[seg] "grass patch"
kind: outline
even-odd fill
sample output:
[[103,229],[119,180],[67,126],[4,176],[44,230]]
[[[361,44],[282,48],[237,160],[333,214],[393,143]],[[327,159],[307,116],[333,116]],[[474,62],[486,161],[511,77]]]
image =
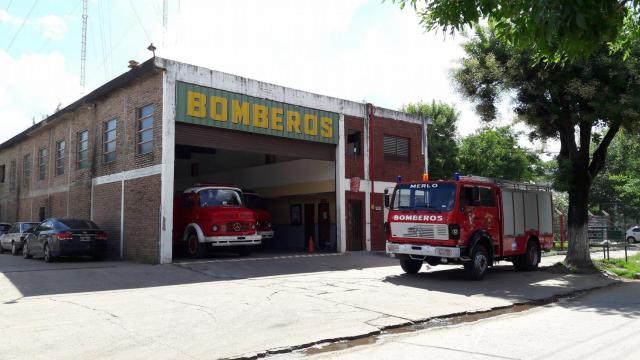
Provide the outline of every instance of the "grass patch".
[[625,278],[634,279],[636,273],[640,273],[640,253],[629,257],[627,262],[623,259],[596,260],[594,263],[599,269],[604,271],[608,271],[617,275]]

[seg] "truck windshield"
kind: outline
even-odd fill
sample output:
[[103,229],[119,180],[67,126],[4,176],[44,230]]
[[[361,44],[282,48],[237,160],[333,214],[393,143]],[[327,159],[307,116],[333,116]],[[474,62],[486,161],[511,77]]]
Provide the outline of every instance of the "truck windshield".
[[422,184],[406,184],[398,185],[395,190],[393,199],[392,210],[421,210],[444,211],[451,211],[454,205],[456,185],[452,183],[426,183]]
[[239,195],[236,191],[228,189],[204,189],[199,192],[200,204],[201,207],[222,206],[237,206],[241,205],[241,201]]

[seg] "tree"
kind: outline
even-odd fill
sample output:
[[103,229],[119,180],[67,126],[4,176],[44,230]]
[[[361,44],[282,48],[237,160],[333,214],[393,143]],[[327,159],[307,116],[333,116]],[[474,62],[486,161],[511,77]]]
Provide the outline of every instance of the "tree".
[[461,32],[467,27],[475,27],[482,20],[486,18],[500,40],[523,50],[528,49],[531,55],[555,62],[568,58],[572,60],[596,53],[600,50],[602,44],[609,43],[611,50],[624,52],[627,56],[633,40],[640,38],[640,0],[564,0],[560,1],[530,0],[391,0],[403,7],[408,4],[419,13],[426,30],[442,29],[446,32]]
[[459,118],[459,114],[453,106],[444,103],[432,101],[431,104],[420,102],[406,105],[403,109],[406,113],[422,116],[431,119],[432,123],[428,128],[428,154],[433,154],[429,159],[429,174],[432,179],[446,179],[451,177],[453,173],[459,170],[457,158],[458,156],[458,145],[456,140],[457,134],[457,123]]
[[537,154],[518,145],[517,134],[509,127],[479,129],[475,134],[462,139],[459,154],[459,159],[462,173],[515,181],[526,181],[533,180],[542,175],[542,164]]
[[636,219],[640,218],[640,134],[621,131],[615,138],[610,146],[608,160],[600,176],[595,180],[592,188],[590,205],[593,211],[604,210],[619,217]]
[[483,120],[490,121],[496,117],[496,104],[507,94],[513,97],[514,110],[519,119],[532,128],[531,136],[535,138],[555,138],[560,140],[561,148],[557,159],[559,165],[557,185],[569,193],[568,227],[570,247],[565,261],[568,265],[580,268],[592,267],[588,246],[587,230],[589,195],[593,182],[604,167],[608,148],[613,139],[621,128],[638,129],[640,121],[640,47],[637,41],[630,44],[631,56],[625,61],[621,53],[611,54],[604,43],[591,57],[577,60],[561,66],[549,64],[539,61],[532,63],[533,49],[521,49],[501,40],[494,31],[478,28],[475,36],[464,47],[466,54],[460,69],[455,72],[454,78],[461,92],[477,104],[476,109]]

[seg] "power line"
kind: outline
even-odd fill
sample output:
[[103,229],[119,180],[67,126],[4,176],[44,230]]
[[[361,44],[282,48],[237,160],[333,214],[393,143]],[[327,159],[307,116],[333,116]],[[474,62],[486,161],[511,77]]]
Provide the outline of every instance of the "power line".
[[5,10],[7,13],[10,8],[12,4],[13,0],[9,0],[9,2]]
[[14,35],[7,48],[6,51],[8,53],[12,46],[15,40],[21,31],[23,27],[27,21],[39,1],[40,0],[35,0],[31,8]]
[[130,5],[133,10],[139,24],[148,40],[151,44],[151,39],[148,34],[140,18],[136,9],[131,0],[129,0]]

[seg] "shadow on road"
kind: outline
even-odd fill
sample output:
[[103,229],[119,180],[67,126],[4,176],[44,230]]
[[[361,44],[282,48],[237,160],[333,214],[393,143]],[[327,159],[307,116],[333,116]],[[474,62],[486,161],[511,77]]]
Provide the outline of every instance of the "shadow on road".
[[[252,278],[332,271],[339,271],[396,265],[396,261],[378,254],[349,253],[345,254],[284,254],[257,254],[251,257],[241,258],[223,255],[196,261],[186,261],[169,265],[150,265],[119,261],[96,262],[89,259],[59,259],[53,263],[46,263],[39,259],[26,260],[16,256],[0,255],[0,303],[7,301],[7,294],[2,294],[3,288],[15,288],[16,296],[9,296],[10,299],[33,296],[155,287],[221,281],[228,281]],[[1,283],[9,280],[10,286]]]

